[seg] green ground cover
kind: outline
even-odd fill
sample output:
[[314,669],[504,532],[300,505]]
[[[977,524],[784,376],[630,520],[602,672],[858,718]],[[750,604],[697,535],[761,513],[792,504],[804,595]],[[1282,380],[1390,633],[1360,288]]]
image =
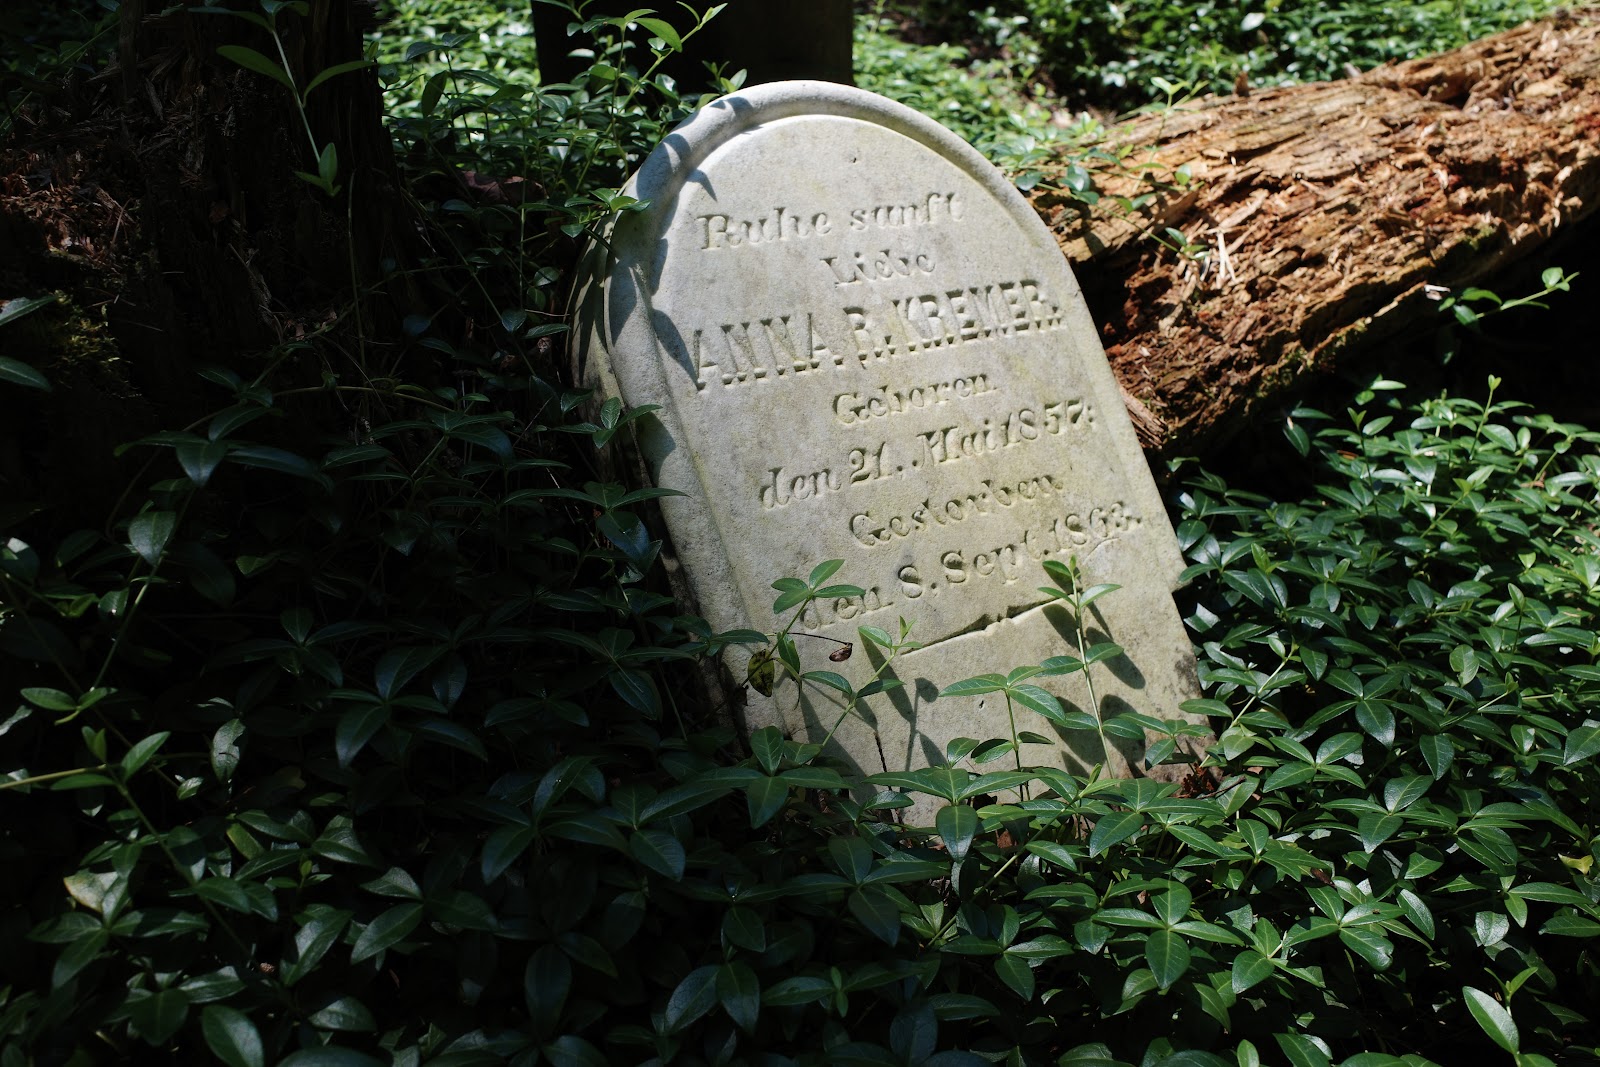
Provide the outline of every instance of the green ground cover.
[[[525,199],[419,196],[436,260],[416,265],[449,300],[409,311],[402,337],[371,349],[330,331],[274,350],[254,377],[206,368],[207,416],[128,445],[149,464],[94,529],[0,532],[0,716],[4,956],[0,958],[0,1065],[170,1060],[232,1064],[1039,1064],[1160,1067],[1589,1063],[1600,1057],[1595,759],[1600,755],[1600,435],[1501,398],[1497,381],[1457,397],[1371,379],[1283,422],[1285,462],[1267,495],[1193,467],[1176,475],[1172,517],[1191,570],[1185,605],[1219,746],[1186,788],[1026,767],[1021,731],[1178,732],[1160,707],[1112,717],[1059,704],[1036,679],[1108,668],[1115,646],[1063,647],[1061,657],[940,684],[1014,702],[1018,735],[956,741],[942,766],[855,782],[816,749],[767,731],[742,740],[689,697],[694,662],[743,646],[783,692],[841,681],[785,630],[807,600],[853,580],[833,562],[777,581],[769,631],[715,634],[665,596],[641,493],[605,481],[594,455],[641,413],[586,405],[548,371],[572,252],[606,213],[631,207],[614,188],[690,101],[648,74],[670,37],[620,10],[588,27],[604,65],[557,92],[529,78],[514,5],[410,4],[378,43],[403,170],[415,188],[463,170],[532,182]],[[982,144],[1052,136],[1038,110],[1013,120],[1000,67],[978,84],[949,72],[954,51],[914,49],[863,23],[865,69]],[[360,438],[284,439],[279,413],[326,402],[331,383],[365,430]],[[1059,566],[1037,577],[1076,617],[1102,595]],[[917,636],[911,619],[857,635],[890,661]],[[38,369],[0,361],[0,389],[47,389]],[[910,794],[939,802],[933,828],[895,823]],[[0,343],[21,316],[48,312],[19,302],[0,311]],[[444,365],[447,380],[396,371]]]

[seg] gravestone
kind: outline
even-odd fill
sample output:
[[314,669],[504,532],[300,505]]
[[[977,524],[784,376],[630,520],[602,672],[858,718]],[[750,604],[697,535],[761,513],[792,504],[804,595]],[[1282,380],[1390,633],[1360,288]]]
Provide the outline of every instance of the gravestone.
[[[829,746],[867,773],[940,763],[951,738],[1010,738],[1007,704],[998,696],[938,696],[948,684],[1078,651],[1071,616],[1041,593],[1044,561],[1076,558],[1087,583],[1122,586],[1089,608],[1091,640],[1118,642],[1125,653],[1096,665],[1095,691],[1105,715],[1134,710],[1163,719],[1180,718],[1179,703],[1198,694],[1190,645],[1171,596],[1183,562],[1073,275],[1050,234],[1007,180],[967,144],[924,116],[866,91],[816,82],[784,82],[732,94],[698,111],[650,155],[626,191],[650,206],[619,216],[579,298],[575,371],[604,396],[661,409],[639,420],[638,455],[654,484],[682,491],[660,507],[696,609],[718,629],[777,629],[772,582],[837,557],[846,563],[834,579],[866,590],[815,605],[795,629],[858,645],[849,661],[829,662],[830,642],[797,640],[806,669],[831,669],[861,687],[882,660],[859,648],[862,624],[894,632],[903,616],[924,646],[890,665],[904,688],[868,698],[865,715],[846,717]],[[841,713],[826,689],[801,695],[789,684],[767,698],[746,690],[745,727],[776,724],[795,739],[823,741]],[[1115,740],[1108,754],[1093,733],[1060,733],[1060,744],[1024,746],[1024,762],[1140,773],[1143,739]],[[1036,680],[1076,710],[1090,710],[1082,673]],[[728,681],[742,684],[749,650],[728,653]],[[1053,734],[1043,717],[1019,709],[1018,729]]]

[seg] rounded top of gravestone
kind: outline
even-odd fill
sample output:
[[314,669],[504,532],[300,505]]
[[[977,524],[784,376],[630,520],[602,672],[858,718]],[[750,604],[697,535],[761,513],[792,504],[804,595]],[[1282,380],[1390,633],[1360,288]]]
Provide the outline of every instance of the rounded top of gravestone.
[[[1005,176],[965,141],[940,124],[910,108],[886,97],[850,86],[821,81],[800,80],[756,85],[708,103],[677,127],[652,152],[631,183],[635,195],[662,207],[688,182],[706,180],[702,169],[717,151],[735,137],[794,119],[812,121],[839,118],[871,124],[907,137],[961,167],[986,192],[1020,210],[1029,222],[1037,223],[1030,209]],[[841,159],[815,158],[809,164],[823,170],[864,165],[870,171],[872,162],[849,152]],[[743,180],[764,181],[776,186],[795,179],[795,175],[745,174]],[[855,132],[841,129],[837,141],[842,148],[851,148]],[[1057,245],[1040,223],[1052,249]],[[841,172],[837,177],[847,180],[855,176]]]

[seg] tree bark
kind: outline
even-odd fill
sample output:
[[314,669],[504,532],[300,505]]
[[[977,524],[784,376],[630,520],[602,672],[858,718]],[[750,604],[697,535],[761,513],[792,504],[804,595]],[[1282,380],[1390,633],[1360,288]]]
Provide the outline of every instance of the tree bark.
[[[1282,403],[1318,374],[1345,365],[1419,322],[1435,323],[1440,291],[1482,283],[1589,217],[1600,203],[1600,13],[1588,9],[1532,23],[1443,55],[1384,66],[1347,80],[1212,97],[1132,120],[1104,147],[1122,162],[1097,176],[1104,197],[1093,211],[1057,190],[1033,198],[1073,261],[1147,449],[1171,455],[1216,446],[1261,411]],[[1150,198],[1133,211],[1113,208],[1115,196]],[[1202,259],[1177,251],[1179,243],[1209,249]]]
[[[277,62],[279,48],[268,34],[243,19],[145,0],[123,0],[116,60],[110,69],[76,82],[21,123],[0,151],[0,300],[55,290],[60,302],[12,323],[0,337],[9,352],[44,372],[56,387],[47,395],[0,389],[0,499],[0,520],[17,518],[17,508],[53,510],[62,522],[87,521],[117,495],[131,460],[112,461],[113,447],[156,429],[182,425],[227,400],[194,373],[201,364],[222,364],[252,379],[268,358],[295,358],[283,345],[343,322],[353,325],[351,348],[394,334],[403,302],[389,291],[395,266],[415,259],[410,209],[402,193],[373,68],[333,76],[310,95],[305,116],[286,87],[217,53],[220,45],[245,45]],[[289,69],[299,87],[330,66],[361,58],[372,5],[344,0],[313,0],[306,16],[286,12],[278,19]],[[340,192],[331,198],[294,174],[318,171],[312,141],[338,146]],[[326,418],[316,432],[337,432],[340,417],[299,404],[299,410]]]

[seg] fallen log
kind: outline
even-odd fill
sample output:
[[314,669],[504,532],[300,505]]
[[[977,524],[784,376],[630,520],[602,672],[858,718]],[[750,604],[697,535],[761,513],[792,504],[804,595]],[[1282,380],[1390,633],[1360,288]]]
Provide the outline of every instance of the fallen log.
[[1103,148],[1121,162],[1096,176],[1103,199],[1093,209],[1062,189],[1040,192],[1033,200],[1076,268],[1147,450],[1168,455],[1216,446],[1256,413],[1280,404],[1315,375],[1345,364],[1435,312],[1441,290],[1481,284],[1593,213],[1600,200],[1600,9],[1586,9],[1531,23],[1442,55],[1387,65],[1345,80],[1210,97],[1130,120]]

